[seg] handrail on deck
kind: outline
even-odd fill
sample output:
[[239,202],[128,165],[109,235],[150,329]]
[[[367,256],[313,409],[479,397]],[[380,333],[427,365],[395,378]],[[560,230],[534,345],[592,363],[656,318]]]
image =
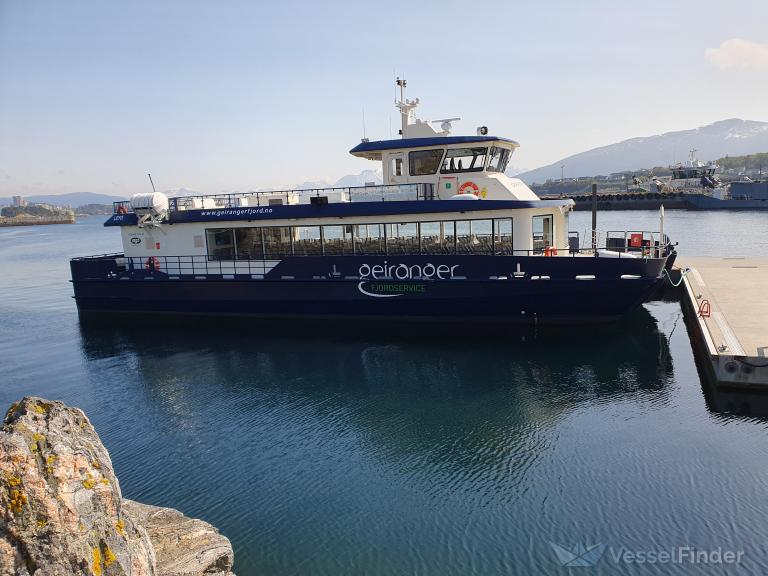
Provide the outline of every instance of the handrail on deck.
[[[433,183],[409,183],[408,184],[372,185],[360,186],[257,191],[216,194],[193,195],[169,198],[169,211],[204,209],[226,209],[233,208],[310,203],[312,198],[332,198],[338,202],[373,201],[436,200]],[[113,210],[114,214],[131,212],[130,201],[113,202]]]

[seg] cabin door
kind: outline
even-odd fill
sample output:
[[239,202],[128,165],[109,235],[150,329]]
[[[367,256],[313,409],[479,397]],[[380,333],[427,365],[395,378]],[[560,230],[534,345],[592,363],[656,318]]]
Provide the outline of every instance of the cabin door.
[[401,184],[406,183],[405,170],[406,170],[404,154],[393,154],[389,156],[389,180],[390,184]]
[[441,199],[448,199],[457,194],[458,194],[458,176],[447,176],[441,175],[439,179],[438,188],[438,197]]

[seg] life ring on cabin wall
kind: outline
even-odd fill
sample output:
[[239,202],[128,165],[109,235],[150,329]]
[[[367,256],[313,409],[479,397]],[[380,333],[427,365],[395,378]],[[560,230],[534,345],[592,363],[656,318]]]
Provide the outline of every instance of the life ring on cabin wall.
[[145,264],[145,268],[150,271],[160,271],[160,262],[158,258],[153,255],[146,260]]
[[478,185],[471,181],[467,181],[461,185],[458,191],[458,194],[472,194],[478,197],[480,196],[480,189]]

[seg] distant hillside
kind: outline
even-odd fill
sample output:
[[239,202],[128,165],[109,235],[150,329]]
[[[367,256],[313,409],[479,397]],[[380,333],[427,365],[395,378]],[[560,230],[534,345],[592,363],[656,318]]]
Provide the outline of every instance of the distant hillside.
[[717,164],[723,169],[730,170],[762,170],[764,174],[768,174],[768,152],[753,154],[742,156],[728,156],[717,160]]
[[696,149],[698,158],[704,161],[730,156],[751,154],[768,150],[768,122],[763,122],[735,119],[729,119],[691,130],[671,132],[653,136],[634,138],[610,145],[597,148],[568,157],[554,163],[519,175],[527,183],[542,183],[549,179],[559,179],[561,175],[561,165],[564,165],[564,175],[569,178],[644,169],[660,166],[667,166],[675,161],[686,160],[689,149]]
[[[85,192],[71,193],[57,195],[41,195],[23,196],[28,202],[37,203],[45,203],[53,205],[66,206],[70,206],[74,207],[89,204],[111,204],[116,201],[124,200],[127,198],[97,193]],[[0,197],[0,206],[12,204],[12,198],[8,197]]]
[[342,177],[332,183],[325,181],[307,181],[291,187],[297,189],[309,189],[320,188],[343,187],[349,187],[364,186],[368,183],[372,182],[377,185],[383,183],[383,178],[381,169],[376,169],[372,170],[368,169],[356,174],[350,174]]

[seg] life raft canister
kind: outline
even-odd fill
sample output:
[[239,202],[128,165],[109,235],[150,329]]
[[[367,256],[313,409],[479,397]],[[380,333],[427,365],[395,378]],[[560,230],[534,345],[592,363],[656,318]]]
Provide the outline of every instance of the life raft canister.
[[146,260],[145,264],[145,268],[150,271],[160,271],[160,263],[158,257],[152,256]]
[[461,185],[458,191],[458,194],[472,194],[478,197],[480,196],[480,189],[477,184],[471,181],[467,181]]

